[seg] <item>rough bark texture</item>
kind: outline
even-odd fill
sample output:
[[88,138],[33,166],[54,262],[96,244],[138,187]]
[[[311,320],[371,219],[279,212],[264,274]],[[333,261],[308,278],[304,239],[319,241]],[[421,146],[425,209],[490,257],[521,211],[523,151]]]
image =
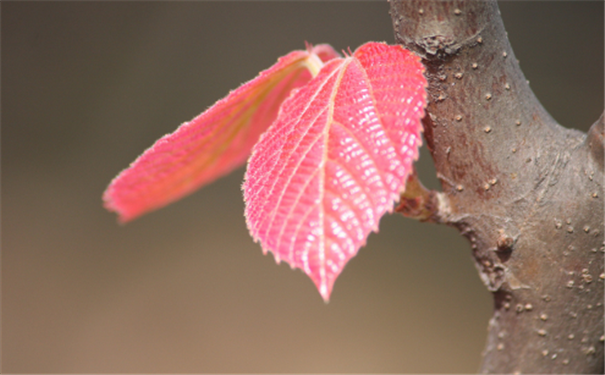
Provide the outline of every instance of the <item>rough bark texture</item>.
[[[562,127],[545,111],[530,89],[508,41],[496,1],[411,1],[392,1],[391,12],[397,42],[421,55],[427,68],[429,103],[424,121],[425,137],[442,184],[442,192],[429,194],[427,200],[421,200],[433,214],[427,220],[454,226],[469,240],[477,268],[484,283],[494,296],[495,310],[489,326],[481,373],[603,373],[603,294],[604,288],[603,243],[603,115],[587,134]],[[413,206],[408,212],[422,212]]]

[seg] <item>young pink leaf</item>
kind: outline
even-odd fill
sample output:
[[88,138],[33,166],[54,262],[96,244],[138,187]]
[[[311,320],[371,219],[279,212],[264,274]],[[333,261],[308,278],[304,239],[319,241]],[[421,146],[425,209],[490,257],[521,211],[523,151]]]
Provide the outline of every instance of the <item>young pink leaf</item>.
[[244,84],[191,121],[182,124],[176,131],[161,138],[115,178],[103,194],[106,209],[118,212],[120,222],[127,222],[146,212],[159,208],[175,201],[243,164],[259,137],[275,119],[280,105],[293,89],[303,85],[316,75],[323,63],[339,56],[330,45],[319,45],[315,47],[308,46],[307,51],[294,51],[279,59],[277,63],[254,79]]
[[365,243],[370,231],[377,231],[380,218],[392,210],[401,193],[421,143],[421,122],[426,102],[424,68],[417,56],[399,46],[391,46],[381,43],[367,43],[357,49],[352,56],[330,60],[314,79],[291,95],[283,104],[276,120],[253,149],[243,186],[246,205],[245,214],[250,232],[256,241],[260,241],[264,252],[271,251],[278,262],[284,260],[294,268],[300,268],[313,280],[324,300],[328,300],[335,280],[346,264]]

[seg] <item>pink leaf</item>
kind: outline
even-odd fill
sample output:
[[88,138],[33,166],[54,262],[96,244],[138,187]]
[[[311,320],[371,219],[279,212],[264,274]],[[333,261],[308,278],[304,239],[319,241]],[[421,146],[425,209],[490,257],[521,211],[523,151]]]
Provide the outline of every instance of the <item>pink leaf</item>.
[[243,164],[259,137],[275,119],[280,105],[293,89],[306,84],[325,62],[339,56],[328,44],[314,47],[308,46],[308,51],[294,51],[279,59],[277,63],[237,89],[191,121],[183,124],[173,133],[161,138],[115,178],[104,193],[103,198],[107,209],[118,213],[121,222],[129,221],[144,213],[166,205],[217,179]]
[[422,127],[420,122],[426,103],[424,69],[418,57],[399,46],[390,46],[380,43],[367,43],[357,49],[351,57],[330,60],[315,78],[292,94],[283,104],[278,117],[253,149],[244,182],[245,213],[249,230],[256,241],[260,241],[264,252],[271,251],[278,262],[284,260],[294,268],[300,268],[313,280],[324,300],[328,300],[335,280],[346,264],[365,243],[370,231],[377,231],[380,218],[392,209],[405,187],[405,180],[418,156]]

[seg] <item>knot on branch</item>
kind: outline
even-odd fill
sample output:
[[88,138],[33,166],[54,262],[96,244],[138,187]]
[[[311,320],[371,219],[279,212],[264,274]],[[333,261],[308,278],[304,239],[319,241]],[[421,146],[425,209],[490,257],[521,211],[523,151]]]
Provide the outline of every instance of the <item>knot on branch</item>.
[[442,59],[450,55],[456,54],[461,48],[460,44],[456,43],[454,38],[450,36],[440,35],[430,35],[422,38],[417,44],[420,48],[424,50],[426,54],[438,57]]

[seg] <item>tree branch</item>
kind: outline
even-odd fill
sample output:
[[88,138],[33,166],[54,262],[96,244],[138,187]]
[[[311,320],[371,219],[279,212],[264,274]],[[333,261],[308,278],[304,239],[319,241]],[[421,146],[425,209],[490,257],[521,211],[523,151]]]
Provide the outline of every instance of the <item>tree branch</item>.
[[546,112],[532,92],[510,47],[496,1],[392,1],[391,12],[397,42],[420,55],[427,68],[429,103],[424,121],[425,137],[434,162],[448,205],[433,214],[432,221],[454,226],[470,241],[475,264],[484,283],[494,296],[495,310],[491,320],[481,371],[485,373],[531,372],[536,373],[603,373],[603,238],[603,115],[593,126],[588,135],[576,130],[563,128]]

